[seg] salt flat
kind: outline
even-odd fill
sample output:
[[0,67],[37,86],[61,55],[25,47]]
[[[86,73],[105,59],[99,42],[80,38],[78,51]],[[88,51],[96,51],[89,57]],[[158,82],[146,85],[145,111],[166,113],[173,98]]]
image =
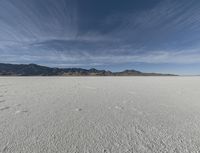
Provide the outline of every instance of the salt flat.
[[162,152],[181,153],[196,153],[200,151],[200,77],[0,77],[0,152],[11,153],[158,153]]

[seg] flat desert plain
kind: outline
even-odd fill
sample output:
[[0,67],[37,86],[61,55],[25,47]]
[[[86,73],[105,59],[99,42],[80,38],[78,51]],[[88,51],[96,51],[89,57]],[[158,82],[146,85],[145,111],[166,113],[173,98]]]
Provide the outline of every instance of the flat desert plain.
[[0,152],[5,153],[195,153],[200,152],[200,77],[0,77]]

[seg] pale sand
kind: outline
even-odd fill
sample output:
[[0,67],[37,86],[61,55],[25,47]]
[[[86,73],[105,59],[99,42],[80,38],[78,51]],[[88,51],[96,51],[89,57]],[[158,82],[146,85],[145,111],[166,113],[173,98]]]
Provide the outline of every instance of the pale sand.
[[11,153],[156,153],[164,152],[168,153],[173,152],[188,153],[200,151],[200,77],[72,77],[0,77],[0,152]]

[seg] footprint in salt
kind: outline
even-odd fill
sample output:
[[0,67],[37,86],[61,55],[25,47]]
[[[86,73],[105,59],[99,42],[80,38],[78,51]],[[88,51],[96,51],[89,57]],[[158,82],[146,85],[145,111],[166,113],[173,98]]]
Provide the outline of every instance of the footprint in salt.
[[26,110],[19,110],[15,112],[15,114],[28,113],[28,111]]
[[79,112],[83,110],[80,108],[77,108],[74,110]]
[[1,103],[5,102],[5,100],[0,100],[0,104]]
[[5,107],[0,107],[0,111],[6,110],[10,108],[9,106],[3,106]]
[[109,149],[103,149],[103,153],[111,153],[111,150]]
[[124,107],[116,106],[115,105],[115,109],[122,110],[123,108]]

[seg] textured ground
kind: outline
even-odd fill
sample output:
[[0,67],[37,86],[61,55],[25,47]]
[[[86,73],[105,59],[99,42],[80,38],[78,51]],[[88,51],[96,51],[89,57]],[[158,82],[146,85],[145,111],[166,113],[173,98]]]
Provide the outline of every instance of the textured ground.
[[98,153],[158,153],[163,152],[188,153],[200,151],[200,77],[72,77],[6,77],[0,77],[0,152],[4,153]]

